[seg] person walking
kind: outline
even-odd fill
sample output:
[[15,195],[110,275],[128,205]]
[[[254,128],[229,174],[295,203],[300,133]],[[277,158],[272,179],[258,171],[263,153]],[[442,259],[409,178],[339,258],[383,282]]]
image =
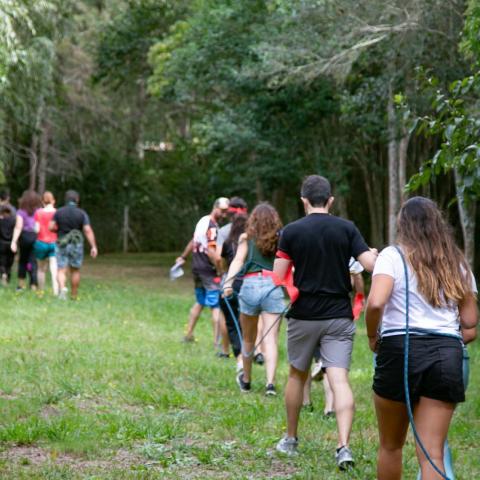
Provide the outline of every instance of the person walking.
[[58,268],[57,278],[58,282],[59,292],[58,298],[62,300],[67,300],[68,289],[66,285],[68,272],[70,273],[71,291],[71,299],[78,299],[78,291],[81,277],[80,270],[83,263],[84,249],[84,235],[90,245],[90,254],[92,258],[97,258],[98,252],[94,232],[90,224],[90,220],[88,215],[84,210],[79,207],[80,196],[75,190],[68,190],[65,195],[65,205],[57,210],[54,214],[49,226],[50,231],[57,233],[56,253]]
[[333,392],[338,434],[338,442],[335,456],[338,467],[344,469],[353,464],[353,457],[349,444],[354,412],[354,397],[348,379],[355,328],[350,297],[351,285],[349,266],[350,257],[356,258],[366,270],[372,271],[376,257],[376,251],[369,248],[355,225],[351,222],[329,214],[330,209],[334,201],[328,179],[317,175],[311,175],[304,180],[301,189],[301,198],[307,216],[286,226],[282,233],[273,272],[280,280],[284,279],[289,269],[294,266],[294,284],[299,290],[299,295],[288,313],[287,344],[290,369],[285,395],[287,418],[287,434],[277,443],[276,450],[286,454],[295,454],[298,446],[297,428],[302,403],[304,385],[307,379],[315,350],[319,345],[321,360]]
[[280,323],[279,318],[284,309],[284,298],[282,289],[275,286],[271,274],[275,257],[279,235],[282,225],[280,218],[276,210],[267,203],[261,203],[254,208],[247,222],[246,232],[240,236],[237,251],[228,271],[226,281],[224,285],[224,294],[227,298],[233,295],[233,282],[238,273],[244,268],[242,284],[239,295],[240,319],[243,335],[243,370],[238,373],[236,379],[241,391],[245,393],[251,391],[251,382],[252,364],[258,325],[259,314],[263,315],[263,335],[265,344],[264,351],[266,375],[266,387],[265,394],[269,396],[276,396],[275,379],[278,357],[278,335]]
[[10,281],[11,271],[14,259],[14,254],[11,249],[11,242],[13,237],[13,233],[16,221],[16,211],[8,204],[0,204],[0,281],[2,286],[7,286],[9,281]]
[[16,221],[11,243],[11,249],[14,254],[19,250],[18,269],[18,282],[17,291],[25,290],[25,281],[28,272],[30,279],[29,285],[32,290],[37,290],[37,264],[34,252],[34,245],[37,235],[35,231],[35,223],[34,216],[35,212],[41,205],[41,200],[39,194],[32,190],[25,190],[19,201],[19,208],[16,214]]
[[37,238],[34,245],[34,250],[38,265],[38,282],[39,290],[43,291],[45,287],[46,274],[48,267],[50,270],[53,292],[56,297],[59,291],[58,287],[57,272],[57,262],[55,248],[57,237],[56,232],[50,231],[49,226],[56,211],[55,206],[55,198],[51,192],[47,191],[42,195],[43,207],[39,209],[34,213],[35,225],[35,230],[37,233]]
[[211,308],[214,342],[215,348],[219,337],[219,314],[220,280],[217,274],[217,270],[220,265],[220,257],[215,250],[219,227],[218,223],[224,218],[226,218],[229,205],[229,200],[223,196],[215,200],[211,213],[200,219],[196,226],[193,238],[186,247],[181,256],[176,259],[176,264],[183,264],[188,254],[192,251],[192,269],[194,280],[196,300],[190,311],[187,329],[182,341],[187,342],[194,342],[194,329],[204,307]]
[[[373,272],[372,284],[366,307],[367,332],[371,351],[378,351],[373,384],[374,398],[380,441],[378,454],[377,475],[378,480],[400,480],[402,476],[402,452],[409,424],[404,387],[404,351],[407,307],[409,319],[409,358],[408,383],[416,430],[427,452],[438,469],[445,473],[443,458],[444,444],[456,405],[465,400],[465,388],[462,377],[462,361],[463,353],[461,328],[465,330],[465,340],[473,340],[478,319],[476,300],[477,288],[470,268],[463,254],[455,243],[452,230],[433,201],[423,197],[413,197],[402,205],[397,222],[397,247],[389,246],[380,253]],[[417,443],[416,452],[420,464],[422,480],[440,479]],[[402,254],[407,266],[409,306],[406,305],[407,284]]]

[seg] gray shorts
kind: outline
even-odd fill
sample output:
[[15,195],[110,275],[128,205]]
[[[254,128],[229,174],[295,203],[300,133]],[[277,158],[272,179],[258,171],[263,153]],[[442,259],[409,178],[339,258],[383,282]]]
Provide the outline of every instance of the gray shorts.
[[355,324],[350,318],[342,318],[326,320],[301,320],[292,318],[288,318],[287,329],[287,338],[288,360],[291,365],[298,370],[305,371],[309,370],[315,350],[318,346],[320,350],[320,357],[323,363],[323,368],[334,367],[344,368],[348,370],[350,367],[353,345],[353,341],[356,329]]

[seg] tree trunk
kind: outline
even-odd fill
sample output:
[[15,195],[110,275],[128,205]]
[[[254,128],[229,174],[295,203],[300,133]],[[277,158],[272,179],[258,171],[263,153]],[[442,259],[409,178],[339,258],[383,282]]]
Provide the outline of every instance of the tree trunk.
[[280,218],[284,219],[285,218],[286,208],[286,202],[285,187],[283,186],[279,186],[278,188],[273,191],[272,203],[277,210],[279,214]]
[[48,162],[49,148],[51,136],[51,124],[47,121],[45,121],[42,126],[40,140],[40,145],[39,149],[40,151],[38,167],[38,191],[41,195],[45,192],[46,186],[47,170]]
[[398,178],[399,184],[400,204],[405,200],[405,187],[407,183],[407,156],[409,143],[410,139],[410,135],[407,130],[403,126],[403,135],[399,142],[398,153]]
[[37,171],[38,161],[37,151],[38,147],[38,135],[35,131],[32,135],[32,137],[29,155],[30,166],[29,171],[29,190],[35,190],[36,186]]
[[398,165],[398,148],[396,132],[396,119],[393,98],[393,92],[390,86],[387,108],[388,130],[388,173],[389,177],[388,190],[388,203],[389,207],[388,212],[388,240],[389,244],[393,244],[395,242],[396,232],[396,218],[399,206],[399,181],[398,174],[399,170]]
[[476,201],[472,199],[466,198],[462,186],[464,183],[464,179],[457,169],[454,169],[455,182],[457,195],[459,214],[461,223],[464,245],[465,256],[472,269],[474,268],[475,246],[475,235],[476,213]]

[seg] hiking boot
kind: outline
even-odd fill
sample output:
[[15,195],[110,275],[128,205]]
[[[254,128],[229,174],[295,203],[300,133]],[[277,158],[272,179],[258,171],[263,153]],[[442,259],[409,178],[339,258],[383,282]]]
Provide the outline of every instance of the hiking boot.
[[265,395],[268,396],[276,396],[277,394],[276,389],[274,384],[267,384],[266,386]]
[[354,462],[351,450],[347,446],[343,446],[336,450],[335,458],[337,463],[338,468],[343,471],[346,470],[354,465]]
[[291,456],[296,455],[297,453],[298,443],[298,439],[295,437],[291,437],[285,436],[277,443],[276,448],[277,452]]
[[242,393],[249,393],[251,390],[251,383],[249,382],[245,382],[243,379],[243,370],[238,373],[236,377],[236,381],[239,386]]
[[259,365],[263,365],[265,361],[264,357],[262,353],[259,353],[254,356],[254,362]]

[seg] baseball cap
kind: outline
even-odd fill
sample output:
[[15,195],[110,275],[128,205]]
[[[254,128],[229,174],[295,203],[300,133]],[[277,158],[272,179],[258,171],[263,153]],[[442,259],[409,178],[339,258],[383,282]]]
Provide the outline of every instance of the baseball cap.
[[229,199],[225,197],[220,197],[216,199],[214,203],[214,208],[220,208],[220,209],[224,210],[228,209],[229,205]]

